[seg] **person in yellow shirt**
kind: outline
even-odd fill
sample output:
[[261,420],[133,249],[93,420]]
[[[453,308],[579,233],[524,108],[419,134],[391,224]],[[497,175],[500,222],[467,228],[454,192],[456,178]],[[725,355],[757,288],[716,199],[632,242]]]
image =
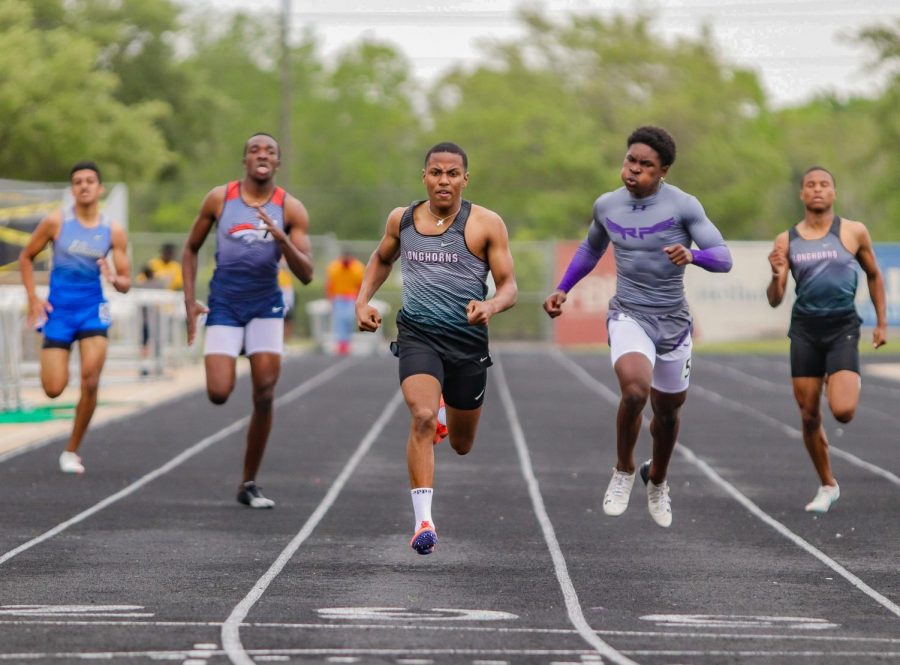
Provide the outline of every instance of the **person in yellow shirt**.
[[347,355],[350,350],[350,340],[356,320],[355,303],[362,281],[365,267],[361,261],[354,256],[347,250],[343,250],[340,256],[329,264],[326,273],[326,294],[332,304],[332,325],[333,335],[336,345],[336,350],[339,355]]
[[171,243],[165,243],[161,248],[159,257],[155,257],[149,261],[147,265],[152,272],[154,279],[158,280],[165,284],[167,289],[176,290],[182,290],[182,272],[180,263],[174,260],[175,250],[175,245]]

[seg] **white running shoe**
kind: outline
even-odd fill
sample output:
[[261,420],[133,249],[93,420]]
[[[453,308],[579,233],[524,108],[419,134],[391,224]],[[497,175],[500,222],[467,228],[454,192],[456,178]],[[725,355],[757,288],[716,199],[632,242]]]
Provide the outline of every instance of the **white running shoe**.
[[635,477],[635,473],[627,474],[614,469],[614,472],[606,491],[603,502],[603,510],[605,514],[613,516],[618,516],[624,513],[627,508]]
[[828,485],[824,485],[819,488],[813,500],[804,507],[807,512],[824,513],[828,512],[830,508],[838,499],[840,495],[840,487],[836,484],[834,486]]
[[662,527],[669,527],[672,522],[672,514],[669,493],[669,487],[666,480],[657,485],[648,479],[647,486],[648,508],[649,512],[656,523]]
[[74,452],[65,451],[60,455],[59,462],[59,467],[61,472],[71,474],[80,474],[84,473],[85,469],[81,462],[81,458]]

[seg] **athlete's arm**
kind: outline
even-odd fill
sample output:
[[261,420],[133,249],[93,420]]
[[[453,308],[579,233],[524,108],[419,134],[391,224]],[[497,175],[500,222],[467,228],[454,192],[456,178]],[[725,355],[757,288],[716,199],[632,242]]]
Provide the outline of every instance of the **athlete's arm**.
[[192,344],[196,334],[197,319],[200,314],[208,312],[208,308],[196,301],[195,291],[199,252],[224,205],[225,187],[221,186],[215,188],[208,193],[201,204],[201,208],[191,228],[183,250],[182,259],[182,267],[183,289],[185,301],[188,344]]
[[854,223],[854,230],[859,246],[856,254],[856,258],[860,266],[866,274],[869,293],[876,312],[876,323],[873,333],[873,347],[878,348],[887,342],[887,325],[885,292],[883,276],[877,263],[870,235],[864,224],[860,223]]
[[110,270],[105,258],[97,260],[104,278],[120,293],[127,293],[131,286],[130,265],[127,252],[127,235],[123,228],[117,224],[111,224],[111,241],[114,272]]
[[390,213],[387,220],[384,235],[371,256],[364,270],[362,283],[359,290],[355,306],[358,327],[360,331],[371,332],[377,331],[381,323],[381,317],[377,309],[368,303],[391,273],[393,264],[400,256],[400,221],[405,208],[397,208]]
[[788,231],[781,233],[776,237],[773,248],[768,256],[771,269],[771,278],[766,292],[769,305],[776,308],[783,300],[786,288],[789,269],[788,258]]
[[731,270],[733,263],[730,251],[727,246],[720,231],[707,216],[700,202],[694,197],[690,197],[682,214],[682,218],[693,242],[697,245],[697,249],[691,249],[678,244],[663,248],[666,254],[675,265],[682,266],[692,263],[709,272],[727,272]]
[[308,234],[309,224],[308,212],[300,201],[292,196],[287,196],[285,200],[284,212],[287,235],[283,240],[276,235],[276,239],[279,243],[288,266],[292,273],[305,285],[311,282],[314,268],[311,245]]
[[485,211],[479,215],[479,222],[484,225],[486,233],[486,248],[485,257],[494,280],[496,288],[495,295],[487,301],[471,300],[466,307],[468,323],[472,325],[487,325],[491,317],[514,306],[517,299],[517,287],[507,229],[499,215],[490,211]]
[[597,220],[596,206],[594,218],[586,238],[577,249],[564,274],[556,290],[547,297],[543,305],[544,309],[551,318],[555,318],[562,314],[562,305],[567,301],[567,294],[578,282],[592,271],[604,254],[610,242],[610,238],[604,227]]
[[19,264],[21,277],[28,299],[28,305],[27,326],[33,326],[44,321],[48,312],[52,311],[52,306],[45,300],[37,296],[35,288],[33,260],[50,243],[58,236],[62,220],[60,211],[55,211],[41,220],[26,245],[19,254]]

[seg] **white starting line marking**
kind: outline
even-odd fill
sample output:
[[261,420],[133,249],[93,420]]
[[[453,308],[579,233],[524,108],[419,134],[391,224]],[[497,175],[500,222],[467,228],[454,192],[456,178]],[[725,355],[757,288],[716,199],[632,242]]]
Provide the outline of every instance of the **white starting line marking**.
[[[783,536],[827,566],[869,597],[881,605],[896,616],[900,618],[900,607],[889,599],[868,585],[855,575],[760,508],[733,485],[720,476],[710,465],[696,455],[679,440],[675,450],[700,469],[706,476],[755,516]],[[614,405],[619,403],[618,396],[559,350],[550,352],[574,375],[588,388]],[[719,398],[716,394],[692,386],[692,390]],[[649,421],[645,416],[644,425],[649,427]]]
[[824,619],[799,617],[773,616],[723,615],[699,615],[656,614],[641,616],[641,620],[652,622],[659,626],[666,627],[729,628],[779,628],[805,630],[821,630],[839,628],[838,624],[832,623]]
[[[581,658],[581,664],[604,662],[589,659],[596,652],[583,650],[563,649],[463,649],[441,648],[429,649],[385,648],[358,649],[318,648],[298,649],[285,648],[281,649],[253,649],[246,652],[260,660],[283,659],[293,656],[302,657],[326,657],[331,662],[359,662],[366,657],[435,657],[442,656],[493,657],[529,657],[539,656]],[[900,651],[848,651],[798,650],[794,651],[778,650],[711,650],[635,649],[622,652],[634,656],[663,657],[764,657],[843,658],[900,658]],[[45,652],[0,653],[0,661],[24,662],[40,659],[119,661],[125,659],[184,660],[186,656],[185,651],[168,651],[162,650],[137,651]]]
[[[164,475],[184,462],[210,446],[244,427],[250,420],[249,414],[191,446],[161,466],[120,490],[37,537],[0,556],[1,564],[83,521],[107,507],[130,495],[159,477]],[[275,407],[283,406],[327,382],[353,364],[353,360],[345,360],[329,367],[275,400]]]
[[435,608],[426,610],[414,610],[406,608],[376,607],[357,607],[355,608],[322,608],[317,611],[319,616],[324,619],[368,620],[373,621],[381,620],[424,621],[487,621],[510,620],[518,619],[517,615],[501,611]]
[[143,609],[143,606],[131,605],[39,605],[0,605],[0,615],[9,616],[34,616],[53,617],[64,616],[129,617],[135,618],[142,617],[153,617],[154,613],[138,612],[134,611]]

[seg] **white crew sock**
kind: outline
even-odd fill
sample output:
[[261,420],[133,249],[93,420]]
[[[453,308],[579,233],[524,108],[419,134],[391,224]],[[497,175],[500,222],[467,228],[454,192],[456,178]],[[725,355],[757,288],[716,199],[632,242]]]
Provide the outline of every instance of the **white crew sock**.
[[431,508],[433,492],[433,488],[416,488],[411,490],[411,494],[415,515],[415,519],[414,530],[419,530],[421,522],[428,521],[433,527],[434,525],[431,514]]

